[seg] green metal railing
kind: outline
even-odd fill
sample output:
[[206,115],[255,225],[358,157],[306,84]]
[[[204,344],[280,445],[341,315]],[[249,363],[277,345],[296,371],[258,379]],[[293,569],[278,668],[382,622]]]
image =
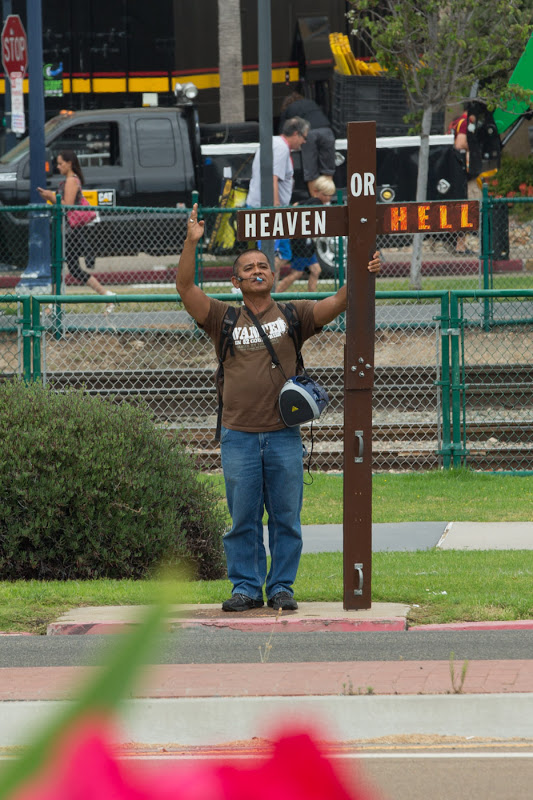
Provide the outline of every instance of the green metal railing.
[[[533,196],[495,197],[490,195],[487,184],[484,184],[480,209],[481,219],[481,246],[480,250],[481,270],[481,278],[480,289],[489,290],[495,289],[496,262],[514,262],[515,268],[520,269],[520,261],[524,265],[522,270],[527,272],[525,265],[533,259],[533,241],[530,234],[530,227],[533,216]],[[490,325],[492,310],[492,300],[488,295],[485,300],[484,321]],[[514,285],[503,286],[500,273],[499,289],[512,289]]]
[[32,381],[32,351],[31,296],[24,296],[17,298],[12,295],[2,295],[0,299],[0,336],[5,337],[8,341],[4,351],[3,360],[12,367],[11,373],[21,376],[26,381]]

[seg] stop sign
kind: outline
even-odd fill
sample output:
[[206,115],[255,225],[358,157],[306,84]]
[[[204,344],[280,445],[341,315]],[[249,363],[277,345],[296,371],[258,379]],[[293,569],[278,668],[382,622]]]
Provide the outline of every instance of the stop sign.
[[24,74],[27,67],[27,40],[25,31],[20,18],[18,15],[9,15],[4,24],[1,35],[2,61],[5,72],[8,76],[14,73],[19,73]]

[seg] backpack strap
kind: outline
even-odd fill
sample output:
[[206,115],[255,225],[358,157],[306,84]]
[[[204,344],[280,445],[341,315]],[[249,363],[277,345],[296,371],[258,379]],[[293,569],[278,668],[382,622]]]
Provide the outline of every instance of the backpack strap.
[[222,413],[223,407],[223,396],[224,368],[223,363],[229,350],[232,356],[234,353],[233,332],[240,314],[240,310],[231,305],[227,310],[222,323],[219,342],[219,351],[218,366],[215,378],[218,402],[217,421],[215,436],[215,442],[220,440]]
[[[276,303],[278,310],[282,312],[287,321],[289,335],[293,342],[295,348],[297,365],[297,375],[306,372],[301,351],[302,341],[302,334],[300,321],[295,308],[293,304],[289,302],[285,304]],[[279,367],[283,374],[283,370],[270,340],[253,312],[248,307],[248,312],[272,358],[273,365]]]
[[248,307],[248,313],[264,343],[271,357],[273,367],[279,367],[286,380],[287,380],[279,359],[267,334],[256,316],[252,310]]
[[305,368],[301,351],[302,345],[302,333],[301,324],[295,306],[290,302],[277,304],[287,320],[288,326],[288,333],[293,341],[296,353],[297,365],[297,374],[305,373]]

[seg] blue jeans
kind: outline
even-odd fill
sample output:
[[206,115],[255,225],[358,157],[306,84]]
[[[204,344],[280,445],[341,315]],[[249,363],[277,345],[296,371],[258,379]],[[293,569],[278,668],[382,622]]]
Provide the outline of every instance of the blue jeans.
[[[293,594],[292,585],[296,577],[302,548],[302,541],[300,517],[303,497],[303,450],[299,427],[286,428],[272,432],[254,433],[231,430],[221,427],[221,454],[228,506],[233,525],[223,539],[227,562],[228,576],[233,585],[233,594],[242,593],[255,600],[263,599],[262,587],[266,580],[266,593],[268,600],[281,590]],[[271,566],[267,576],[267,560],[263,537],[262,519],[265,507],[268,513],[268,526]]]

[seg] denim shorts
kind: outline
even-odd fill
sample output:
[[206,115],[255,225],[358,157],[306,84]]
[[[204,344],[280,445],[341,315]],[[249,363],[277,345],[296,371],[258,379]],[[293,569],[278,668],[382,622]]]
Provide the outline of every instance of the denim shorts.
[[312,264],[317,263],[317,258],[313,256],[314,257],[296,257],[292,259],[291,267],[293,270],[303,272],[311,266]]

